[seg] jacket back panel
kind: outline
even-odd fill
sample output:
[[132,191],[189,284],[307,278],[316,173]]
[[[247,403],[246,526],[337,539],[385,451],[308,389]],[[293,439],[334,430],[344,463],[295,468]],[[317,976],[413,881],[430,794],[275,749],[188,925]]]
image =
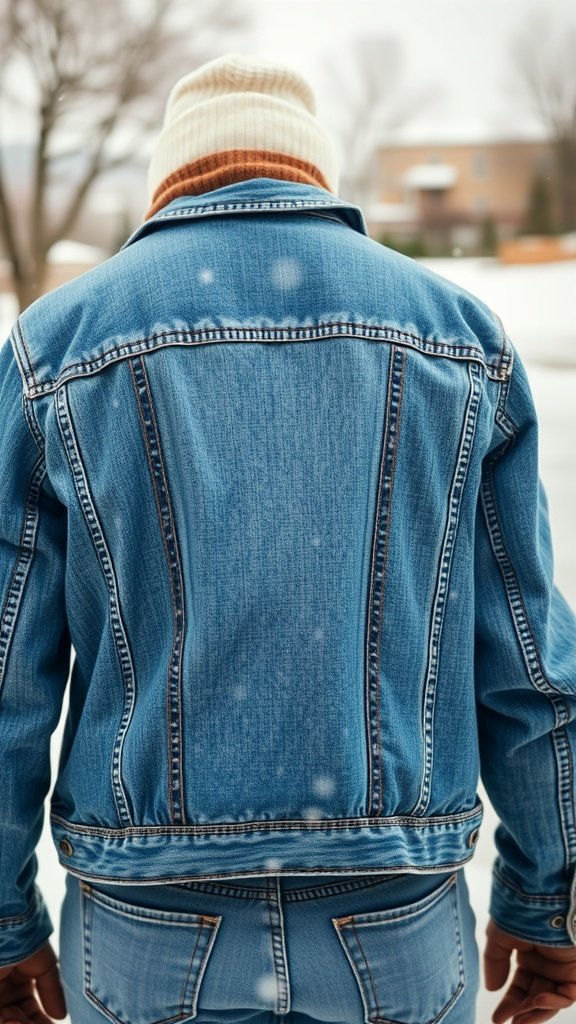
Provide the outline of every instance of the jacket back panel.
[[[341,224],[304,213],[213,218],[154,231],[90,274],[97,301],[67,305],[69,341],[60,366],[83,369],[37,402],[47,441],[49,479],[68,512],[67,606],[75,650],[74,693],[52,808],[67,819],[114,825],[403,815],[422,812],[431,801],[435,813],[449,814],[473,807],[478,770],[473,683],[473,539],[479,475],[493,420],[485,369],[477,359],[420,351],[392,332],[438,339],[472,330],[460,305],[427,273]],[[355,336],[354,330],[370,324],[391,324],[390,338]],[[240,328],[236,340],[209,337],[213,326]],[[118,339],[118,357],[84,373]],[[199,344],[188,334],[190,325],[208,332]],[[325,337],[311,328],[327,323]],[[149,346],[135,353],[140,338]]]

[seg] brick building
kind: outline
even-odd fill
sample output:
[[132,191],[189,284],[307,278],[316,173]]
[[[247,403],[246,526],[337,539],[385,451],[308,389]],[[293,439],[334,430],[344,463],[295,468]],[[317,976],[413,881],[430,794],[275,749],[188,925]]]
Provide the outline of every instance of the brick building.
[[460,248],[464,251],[474,251],[481,243],[488,221],[499,239],[513,238],[524,221],[534,180],[539,175],[549,182],[553,195],[554,175],[554,159],[550,145],[543,141],[504,140],[473,143],[389,144],[378,149],[376,175],[379,191],[376,201],[366,206],[366,219],[371,236],[378,238],[385,234],[401,239],[420,238],[432,248]]

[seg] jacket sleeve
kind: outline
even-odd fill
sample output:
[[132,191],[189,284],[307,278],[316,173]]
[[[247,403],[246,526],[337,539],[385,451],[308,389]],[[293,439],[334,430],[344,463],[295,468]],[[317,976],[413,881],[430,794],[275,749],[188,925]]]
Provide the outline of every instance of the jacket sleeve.
[[66,513],[47,484],[43,439],[31,402],[25,395],[11,340],[0,343],[0,766],[0,966],[16,963],[38,950],[55,928],[35,880],[38,866],[35,849],[42,832],[45,800],[50,786],[50,739],[59,721],[70,664],[71,648],[65,613],[64,584]]
[[526,370],[515,348],[511,374],[500,386],[492,443],[483,461],[476,525],[475,576],[475,680],[481,779],[499,820],[494,837],[497,855],[493,863],[490,914],[501,928],[531,942],[564,946],[576,945],[576,616],[554,581],[554,563],[547,495],[539,475],[538,421]]

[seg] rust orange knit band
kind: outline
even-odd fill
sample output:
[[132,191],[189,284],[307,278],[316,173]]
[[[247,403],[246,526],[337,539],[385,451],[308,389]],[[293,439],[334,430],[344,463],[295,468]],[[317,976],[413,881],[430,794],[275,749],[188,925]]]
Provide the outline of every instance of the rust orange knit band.
[[181,195],[195,195],[216,189],[224,185],[254,177],[277,178],[317,185],[329,191],[329,185],[323,174],[314,164],[286,154],[273,153],[265,150],[231,150],[200,158],[184,165],[168,176],[159,184],[152,198],[152,204],[144,216],[145,220],[152,216],[162,207]]

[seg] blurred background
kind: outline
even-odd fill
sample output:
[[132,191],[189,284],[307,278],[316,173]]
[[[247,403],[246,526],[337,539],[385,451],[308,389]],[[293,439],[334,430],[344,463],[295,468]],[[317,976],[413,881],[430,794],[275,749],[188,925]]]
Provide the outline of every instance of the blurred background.
[[[482,0],[251,0],[0,0],[0,336],[5,338],[18,312],[40,295],[114,254],[144,217],[148,156],[161,126],[165,102],[174,80],[204,62],[233,49],[284,61],[305,74],[316,93],[318,117],[334,137],[341,154],[340,196],[361,206],[372,238],[421,261],[481,297],[498,313],[527,367],[540,422],[540,472],[548,494],[554,546],[556,583],[576,611],[576,552],[570,522],[576,491],[576,9],[564,0]],[[497,820],[480,781],[485,817],[474,859],[465,869],[477,922],[477,941],[482,954]],[[39,852],[39,880],[52,914],[57,948],[64,873],[52,844],[47,813]],[[479,992],[478,1024],[487,1022],[502,993]],[[66,706],[51,746],[55,770]],[[576,1007],[557,1014],[559,1024],[576,1024]]]

